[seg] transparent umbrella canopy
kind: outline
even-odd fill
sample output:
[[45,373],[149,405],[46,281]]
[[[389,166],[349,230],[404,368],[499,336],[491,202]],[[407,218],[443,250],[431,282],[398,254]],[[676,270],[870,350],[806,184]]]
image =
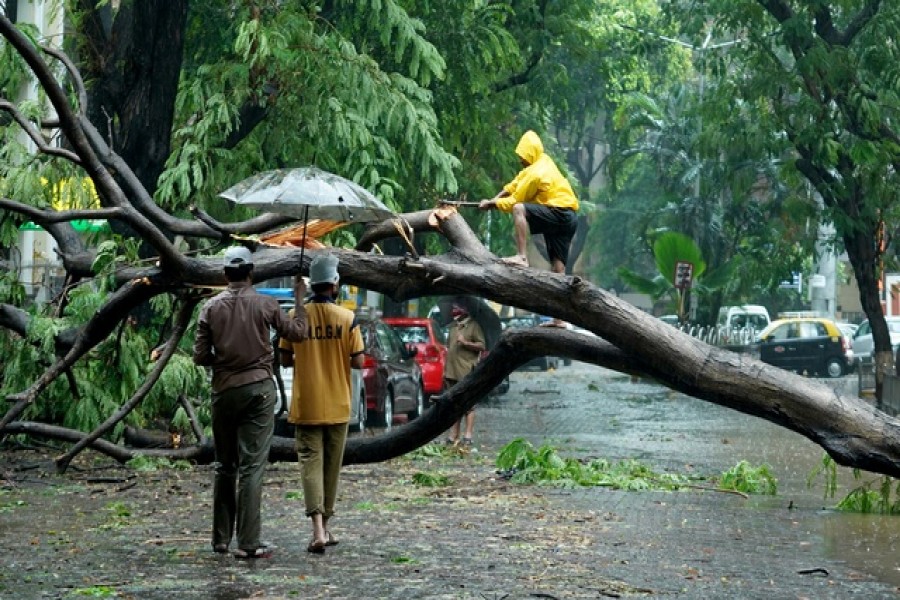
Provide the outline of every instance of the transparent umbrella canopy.
[[302,220],[304,226],[300,260],[302,265],[306,234],[306,224],[310,218],[338,222],[366,222],[381,221],[395,217],[395,213],[363,187],[348,179],[315,167],[299,167],[297,168],[270,170],[253,175],[221,193],[221,197],[241,205],[268,212],[288,215]]
[[221,197],[242,205],[265,211],[288,215],[305,221],[310,218],[342,222],[364,222],[381,221],[395,216],[393,212],[365,188],[346,178],[314,167],[300,167],[298,168],[273,170],[259,173],[244,180],[221,193]]

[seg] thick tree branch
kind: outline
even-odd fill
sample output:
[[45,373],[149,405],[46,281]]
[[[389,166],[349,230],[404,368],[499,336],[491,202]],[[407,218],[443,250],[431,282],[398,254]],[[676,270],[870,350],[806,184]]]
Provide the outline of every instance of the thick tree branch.
[[5,198],[0,198],[0,208],[25,215],[32,221],[40,225],[86,219],[126,219],[126,211],[119,207],[100,209],[85,209],[63,210],[43,209]]

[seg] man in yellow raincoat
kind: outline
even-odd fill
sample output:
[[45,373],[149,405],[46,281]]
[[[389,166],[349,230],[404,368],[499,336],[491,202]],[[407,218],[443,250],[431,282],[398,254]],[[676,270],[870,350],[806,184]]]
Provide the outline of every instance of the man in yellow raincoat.
[[532,235],[543,233],[551,264],[551,270],[556,273],[565,273],[569,247],[576,231],[579,203],[568,180],[563,176],[552,159],[545,153],[539,136],[529,129],[521,138],[515,150],[524,168],[493,198],[480,201],[479,208],[483,210],[497,209],[513,215],[517,255],[503,259],[505,263],[528,267],[526,252],[527,234],[529,228]]

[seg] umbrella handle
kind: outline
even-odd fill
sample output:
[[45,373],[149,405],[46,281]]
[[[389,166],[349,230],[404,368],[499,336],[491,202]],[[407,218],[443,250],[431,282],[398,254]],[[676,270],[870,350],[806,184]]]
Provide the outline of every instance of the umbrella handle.
[[[303,232],[301,242],[301,250],[300,261],[301,271],[300,275],[302,278],[302,269],[305,250],[305,243],[307,236],[307,227],[309,206],[304,204],[303,225]],[[302,303],[303,299],[295,299],[295,303],[299,302]]]

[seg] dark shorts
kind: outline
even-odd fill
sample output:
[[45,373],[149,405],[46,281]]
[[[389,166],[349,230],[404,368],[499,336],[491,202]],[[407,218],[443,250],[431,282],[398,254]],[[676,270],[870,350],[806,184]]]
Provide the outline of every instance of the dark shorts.
[[532,203],[524,204],[526,217],[531,234],[543,234],[550,260],[558,259],[565,265],[568,261],[569,248],[577,228],[577,214],[574,210],[554,208]]

